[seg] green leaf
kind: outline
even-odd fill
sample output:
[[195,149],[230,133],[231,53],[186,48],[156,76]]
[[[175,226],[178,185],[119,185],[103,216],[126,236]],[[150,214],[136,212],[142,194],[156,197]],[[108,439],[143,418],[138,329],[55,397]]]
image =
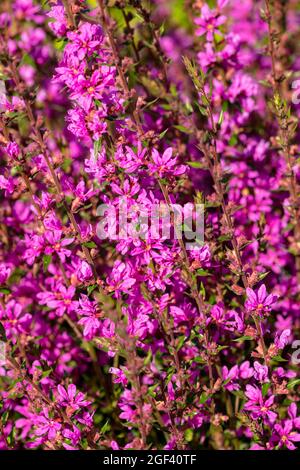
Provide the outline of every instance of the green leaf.
[[96,158],[101,148],[101,139],[100,139],[94,142],[94,155]]
[[211,272],[210,274],[209,271],[202,269],[198,269],[196,272],[198,276],[206,277],[211,276]]
[[160,138],[158,139],[162,139],[165,135],[169,129],[168,127],[167,129],[166,129],[161,133],[160,133],[158,137]]
[[51,374],[53,370],[51,369],[48,370],[43,372],[42,374],[42,378],[46,378],[47,377]]
[[204,393],[202,393],[200,397],[199,404],[203,404],[208,400],[209,396]]
[[270,272],[271,271],[268,271],[259,275],[259,281],[263,280]]
[[67,42],[63,39],[55,39],[54,41],[54,45],[55,49],[59,51],[63,51],[65,46]]
[[218,121],[218,124],[220,127],[223,122],[224,116],[224,112],[222,108]]
[[290,390],[294,388],[296,386],[300,384],[300,379],[294,379],[292,380],[288,383],[287,388]]
[[183,133],[187,134],[191,134],[192,131],[189,129],[181,125],[174,125],[173,127]]
[[188,161],[187,163],[190,167],[195,168],[203,168],[203,163],[194,161]]
[[188,13],[188,11],[185,4],[185,0],[173,0],[168,3],[168,7],[172,8],[171,9],[171,13],[169,17],[172,22],[181,27],[184,29],[188,28],[190,23],[190,19]]
[[176,350],[179,351],[183,345],[186,339],[186,337],[187,336],[184,335],[180,336],[178,343],[176,347]]
[[236,146],[237,142],[238,144],[238,139],[236,135],[232,135],[229,141],[229,145],[233,147]]
[[44,272],[47,272],[49,264],[52,262],[52,256],[50,255],[44,255],[43,258],[43,266]]
[[4,294],[6,295],[11,293],[11,291],[8,287],[4,286],[1,286],[0,289],[0,293]]
[[2,323],[0,321],[0,340],[4,342],[7,342],[7,339],[4,327]]
[[249,341],[253,339],[251,336],[243,336],[239,338],[238,338],[232,341],[237,342]]
[[144,366],[148,366],[151,362],[152,358],[152,351],[150,347],[147,355],[145,359],[144,360]]
[[97,284],[92,285],[87,288],[88,297],[97,287]]
[[191,442],[193,439],[193,429],[190,428],[186,430],[185,433],[185,439],[187,442]]
[[[160,98],[161,97],[157,97],[151,101],[146,103],[144,107],[142,109],[144,110],[156,103]],[[161,106],[165,108],[164,109],[171,109],[170,105],[163,105]],[[169,106],[169,108],[166,108],[163,106]]]
[[268,392],[271,385],[271,383],[269,382],[265,383],[262,386],[262,395],[265,396],[266,396]]
[[194,360],[191,360],[197,363],[204,364],[206,364],[207,360],[206,362],[202,357],[198,356],[192,359]]
[[208,113],[207,108],[206,108],[202,106],[197,102],[195,102],[195,103],[199,110],[201,115],[205,116],[206,118],[208,115]]
[[97,248],[97,244],[96,246],[95,242],[91,241],[87,242],[84,242],[83,245],[84,246],[91,249],[93,248]]
[[232,235],[228,234],[229,235],[223,235],[219,237],[218,236],[218,241],[222,242],[226,241],[230,241],[232,239]]
[[206,296],[206,293],[205,288],[203,283],[201,281],[199,292],[202,296],[204,300]]
[[159,384],[156,384],[152,385],[150,388],[149,386],[147,391],[151,397],[152,396],[154,399],[156,396],[155,390],[159,385]]
[[272,357],[272,360],[274,360],[278,362],[287,362],[289,361],[283,358],[279,355]]
[[225,100],[222,104],[222,111],[225,112],[227,111],[229,106],[229,102]]
[[101,428],[100,431],[101,434],[105,434],[110,428],[109,420],[107,420]]

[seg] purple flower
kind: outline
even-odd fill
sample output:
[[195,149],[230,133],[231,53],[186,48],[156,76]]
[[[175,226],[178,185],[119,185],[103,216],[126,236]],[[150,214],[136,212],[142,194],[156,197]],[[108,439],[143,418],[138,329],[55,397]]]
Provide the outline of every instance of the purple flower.
[[47,437],[51,442],[51,440],[55,440],[58,432],[59,432],[62,427],[62,425],[53,418],[50,418],[48,409],[44,407],[41,415],[36,418],[35,425],[36,426],[35,433],[38,436],[42,436],[47,435]]
[[45,240],[47,244],[45,251],[46,254],[50,254],[57,253],[62,262],[65,262],[66,257],[70,256],[71,252],[70,250],[65,248],[67,246],[71,244],[74,240],[74,238],[67,238],[61,239],[62,233],[60,230],[55,230],[51,231],[47,231],[45,234]]
[[50,21],[48,24],[51,29],[54,33],[55,35],[59,36],[63,36],[66,34],[68,25],[66,16],[65,15],[65,11],[63,6],[58,5],[56,6],[52,6],[50,11],[46,15],[55,21]]
[[280,424],[275,424],[274,429],[272,436],[272,441],[276,443],[279,448],[286,447],[290,450],[296,450],[296,445],[295,447],[294,442],[300,442],[300,434],[293,430],[293,425],[292,421],[288,420]]
[[288,414],[293,424],[293,427],[295,427],[298,429],[300,429],[300,417],[297,417],[297,407],[296,403],[291,403],[291,404],[288,409]]
[[149,168],[152,173],[156,173],[160,178],[164,178],[164,177],[173,175],[174,176],[180,176],[186,172],[186,165],[177,165],[177,157],[172,157],[173,151],[171,147],[168,147],[161,156],[155,148],[152,152],[152,157],[153,163],[149,163]]
[[55,314],[60,317],[64,315],[65,313],[69,314],[74,311],[75,311],[78,305],[78,302],[72,299],[74,298],[76,289],[72,286],[66,287],[60,284],[56,292],[42,292],[36,295],[39,299],[41,304],[45,304],[50,308],[55,310]]
[[222,378],[224,382],[223,387],[224,385],[224,388],[230,391],[237,390],[239,390],[240,386],[236,382],[239,376],[239,369],[237,365],[235,365],[229,370],[226,365],[222,367]]
[[10,275],[12,270],[8,265],[4,263],[0,263],[0,285],[1,285],[5,284],[7,280]]
[[254,378],[260,382],[267,382],[269,381],[268,376],[268,367],[266,366],[261,365],[258,361],[255,361],[254,364]]
[[190,250],[190,255],[193,259],[193,266],[196,268],[203,267],[207,266],[210,262],[211,259],[211,255],[209,247],[206,243],[205,245],[201,246],[198,246]]
[[128,380],[123,370],[119,369],[120,368],[111,367],[108,371],[116,377],[113,378],[113,382],[116,383],[120,383],[125,386],[127,385],[128,381]]
[[97,50],[102,43],[103,39],[103,35],[100,26],[99,26],[85,22],[81,24],[76,32],[69,32],[67,36],[72,42],[72,47],[70,51],[71,52],[78,56],[80,60],[84,59],[87,56],[92,56],[93,52]]
[[87,66],[86,60],[80,60],[77,56],[73,55],[64,55],[64,61],[60,65],[60,66],[55,69],[56,72],[55,81],[59,82],[63,82],[65,84],[70,88],[76,87],[77,80],[80,75],[84,76]]
[[90,301],[86,295],[82,295],[79,301],[79,307],[77,310],[78,315],[82,316],[78,323],[79,325],[83,325],[84,329],[83,330],[83,335],[89,339],[93,338],[97,333],[101,325],[100,319],[103,317],[103,313],[98,310],[97,302]]
[[226,17],[222,15],[221,16],[217,10],[210,10],[207,4],[203,4],[205,5],[201,8],[201,17],[194,19],[195,23],[198,27],[196,30],[196,35],[201,36],[206,34],[207,41],[213,41],[214,34],[218,29],[219,26],[225,23]]
[[136,171],[145,165],[145,159],[147,152],[147,148],[144,148],[139,140],[137,148],[137,154],[128,146],[126,146],[126,151],[124,151],[122,146],[118,146],[116,153],[116,157],[119,162],[121,168],[124,168],[129,174]]
[[283,349],[288,343],[289,345],[291,335],[291,331],[290,329],[286,329],[280,333],[277,333],[275,339],[275,344],[278,349]]
[[239,367],[239,376],[240,378],[245,380],[251,378],[253,375],[254,371],[252,367],[250,367],[250,362],[248,361],[244,361]]
[[21,77],[27,85],[28,86],[30,87],[34,85],[35,81],[35,74],[36,72],[34,68],[30,65],[25,64],[20,67],[19,68],[19,72]]
[[270,294],[268,296],[265,285],[263,284],[256,292],[250,288],[246,288],[247,298],[245,303],[245,307],[250,311],[255,312],[256,315],[262,317],[270,312],[270,307],[277,301],[277,296]]
[[[72,445],[73,446],[77,446],[81,438],[81,432],[74,424],[72,430],[68,429],[64,429],[62,432],[62,435],[67,439],[71,441]],[[68,450],[72,450],[75,448],[65,443],[62,445]]]
[[23,309],[21,304],[14,300],[10,300],[6,305],[4,310],[0,310],[0,317],[3,323],[7,337],[12,339],[14,343],[16,342],[18,337],[20,333],[26,333],[30,325],[32,319],[32,315],[28,313],[23,313]]
[[244,405],[244,409],[250,412],[253,419],[257,419],[261,417],[261,418],[265,419],[267,418],[272,424],[276,420],[277,414],[271,410],[274,404],[275,397],[272,395],[268,398],[264,398],[261,391],[257,386],[247,385],[245,394],[249,401]]
[[67,407],[69,415],[76,411],[80,409],[88,406],[91,402],[86,400],[84,394],[76,391],[76,386],[73,384],[69,384],[67,388],[66,388],[61,385],[57,385],[57,390],[59,395],[58,400],[61,406]]
[[132,277],[130,277],[130,267],[124,263],[120,261],[116,261],[113,269],[109,277],[108,284],[109,285],[108,289],[110,292],[114,292],[115,298],[120,298],[122,294],[128,292],[131,288],[137,281]]
[[94,71],[91,77],[87,78],[80,74],[76,82],[76,87],[73,92],[70,96],[71,99],[76,100],[81,107],[87,112],[91,109],[92,104],[95,99],[102,99],[102,96],[106,88],[110,86],[114,83],[114,68],[103,66],[98,69]]
[[2,175],[0,175],[0,189],[4,189],[5,191],[5,196],[7,196],[11,195],[14,191],[15,187],[15,183],[13,177],[9,176],[10,177],[6,178]]
[[6,145],[5,149],[7,153],[11,158],[15,159],[19,156],[20,152],[20,148],[18,144],[15,142],[10,142]]
[[81,261],[79,266],[77,270],[77,278],[82,282],[84,282],[92,278],[93,274],[91,266],[85,261]]

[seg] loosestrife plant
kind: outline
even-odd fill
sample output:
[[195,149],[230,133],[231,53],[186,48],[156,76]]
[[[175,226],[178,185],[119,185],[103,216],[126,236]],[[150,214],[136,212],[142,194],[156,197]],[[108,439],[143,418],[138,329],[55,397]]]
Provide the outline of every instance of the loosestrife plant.
[[296,450],[300,437],[299,395],[300,259],[299,139],[297,99],[292,100],[299,67],[299,9],[297,1],[212,0],[208,1],[60,0],[16,0],[0,2],[0,194],[2,199],[0,226],[0,449],[214,449]]

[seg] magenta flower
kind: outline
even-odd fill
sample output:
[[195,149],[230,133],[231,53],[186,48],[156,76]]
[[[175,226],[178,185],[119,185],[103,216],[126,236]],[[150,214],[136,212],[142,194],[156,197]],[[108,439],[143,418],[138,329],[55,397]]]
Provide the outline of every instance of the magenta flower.
[[40,13],[42,13],[40,7],[40,6],[34,4],[33,0],[15,0],[14,5],[14,13],[16,17],[16,18],[20,19],[25,18],[29,20],[31,20],[37,23],[38,24],[43,22],[44,20],[44,16]]
[[78,279],[82,282],[84,282],[92,278],[93,274],[91,266],[85,261],[81,261],[79,266],[77,270],[77,275]]
[[288,343],[289,345],[291,335],[291,331],[290,329],[286,329],[281,332],[282,333],[277,333],[275,339],[275,344],[278,349],[283,349]]
[[62,432],[62,435],[67,439],[71,441],[72,446],[71,446],[68,444],[64,443],[63,446],[68,450],[73,450],[78,444],[81,438],[81,432],[74,424],[72,430],[68,429],[64,429]]
[[88,406],[91,402],[87,400],[82,392],[77,392],[75,384],[69,384],[67,388],[66,388],[61,385],[57,385],[57,390],[59,394],[58,398],[60,405],[68,408],[69,415],[76,411],[80,409]]
[[139,314],[137,318],[129,317],[128,322],[127,332],[132,336],[138,337],[140,340],[144,340],[148,336],[150,337],[154,335],[157,329],[158,325],[156,320],[152,320],[148,315],[144,314]]
[[82,75],[79,75],[76,82],[76,87],[74,91],[70,96],[71,99],[76,100],[86,113],[89,111],[95,99],[102,99],[102,96],[106,88],[114,83],[114,79],[113,68],[104,66],[94,71],[90,78],[86,78]]
[[22,305],[14,300],[10,300],[6,305],[4,310],[0,309],[0,318],[3,323],[7,337],[15,343],[18,337],[21,333],[26,333],[28,330],[32,319],[32,315],[28,313],[24,313],[23,310]]
[[66,62],[61,63],[60,66],[55,69],[56,72],[55,81],[65,83],[68,87],[72,88],[77,86],[77,80],[79,76],[84,76],[87,66],[86,60],[81,60],[75,55],[67,55],[65,58]]
[[101,335],[105,338],[112,338],[115,334],[115,323],[108,318],[106,318],[103,322],[101,326]]
[[256,292],[250,288],[246,288],[247,298],[245,303],[245,307],[250,311],[261,317],[268,314],[270,311],[270,307],[277,301],[277,296],[270,294],[268,296],[265,285],[263,284]]
[[93,302],[89,300],[87,296],[82,295],[79,301],[79,307],[77,310],[78,315],[82,316],[78,323],[84,327],[83,332],[84,337],[86,337],[90,339],[96,335],[101,325],[100,319],[103,317],[103,313],[98,310],[97,302]]
[[56,419],[52,418],[49,417],[49,413],[48,408],[44,407],[41,415],[36,418],[35,423],[36,428],[34,433],[38,436],[43,436],[47,435],[47,438],[51,441],[56,439],[57,433],[61,430],[62,426]]
[[46,305],[50,308],[55,310],[55,314],[60,317],[64,315],[65,313],[69,314],[74,311],[75,311],[78,305],[78,302],[74,300],[73,301],[76,289],[72,286],[66,287],[60,284],[56,292],[40,292],[37,296],[41,304]]
[[148,238],[144,239],[134,239],[133,243],[135,247],[132,251],[132,254],[136,256],[140,255],[141,259],[141,263],[149,265],[151,258],[154,259],[158,258],[163,252],[163,244],[159,241]]
[[35,70],[32,66],[24,64],[23,66],[19,67],[19,72],[21,77],[24,81],[29,87],[33,86],[35,82],[35,75],[36,71]]
[[111,367],[109,370],[110,373],[114,375],[113,382],[116,383],[120,383],[124,386],[126,386],[128,382],[128,380],[123,370],[120,369],[115,367]]
[[7,178],[2,175],[0,175],[0,189],[3,189],[5,192],[5,196],[8,196],[14,192],[15,187],[15,183],[13,177],[10,176]]
[[10,275],[12,270],[11,267],[10,267],[4,263],[0,263],[0,285],[1,285],[5,284],[7,280]]
[[124,153],[122,147],[119,148],[116,154],[116,158],[117,158],[120,164],[121,168],[124,168],[128,173],[132,173],[143,167],[145,164],[145,159],[147,152],[147,148],[143,148],[141,142],[138,142],[137,153],[136,153],[128,146],[126,146],[126,150]]
[[210,9],[207,4],[203,4],[205,5],[201,8],[201,17],[195,18],[194,22],[198,27],[196,30],[196,35],[199,36],[206,35],[207,41],[213,41],[214,33],[218,31],[218,27],[226,22],[226,18],[224,15],[220,15],[218,11]]
[[293,425],[292,421],[287,420],[281,424],[275,424],[274,429],[272,436],[272,442],[275,442],[279,448],[286,447],[290,450],[296,450],[296,445],[295,447],[294,442],[300,442],[300,434],[293,430]]
[[23,257],[29,265],[32,265],[37,257],[39,257],[43,251],[45,247],[45,240],[43,236],[36,235],[30,236],[31,235],[26,235],[25,239],[26,247],[25,254],[24,252]]
[[6,151],[9,156],[14,159],[18,159],[17,158],[20,154],[20,149],[19,145],[15,142],[9,142],[5,148]]
[[244,380],[251,378],[253,375],[254,371],[252,367],[250,367],[250,362],[248,361],[244,361],[239,367],[239,377]]
[[288,413],[289,417],[293,424],[293,427],[295,427],[298,429],[300,429],[300,417],[297,416],[297,407],[296,403],[291,403],[291,404],[288,409]]
[[186,172],[186,165],[177,165],[177,157],[172,157],[173,151],[171,147],[168,147],[161,156],[155,148],[152,152],[152,157],[153,163],[149,163],[149,168],[151,172],[157,174],[161,178],[169,176],[180,176]]
[[127,293],[132,287],[136,281],[133,277],[130,277],[130,273],[131,271],[129,266],[124,263],[120,261],[116,261],[108,281],[108,291],[113,292],[116,298],[120,298],[123,293]]
[[[292,82],[293,107],[283,102],[289,72],[295,76],[300,64],[297,41],[299,13],[296,1],[281,2],[286,25],[273,38],[269,22],[258,14],[257,1],[199,0],[184,3],[193,28],[176,19],[169,0],[154,0],[141,9],[138,2],[102,2],[79,0],[13,0],[0,2],[0,54],[5,59],[0,78],[0,362],[0,449],[54,449],[79,450],[96,448],[133,449],[224,448],[222,439],[217,439],[213,428],[223,429],[226,448],[268,450],[299,448],[300,438],[297,367],[300,357],[297,341],[299,322],[299,222],[300,166],[300,131],[295,128],[300,106],[299,83]],[[261,46],[273,40],[274,52],[283,48],[288,62],[279,57],[283,86],[278,88],[272,77],[271,48]],[[190,241],[186,231],[198,233],[197,203],[205,206],[203,236]],[[143,28],[149,17],[162,28]],[[247,273],[248,289],[243,288],[240,272]],[[271,29],[276,23],[276,8],[271,8]],[[268,352],[264,360],[260,354],[264,340]],[[119,4],[130,5],[123,17]],[[270,293],[261,279],[266,272]],[[274,106],[269,107],[269,95],[274,96]],[[186,229],[180,241],[177,230]],[[176,218],[167,209],[171,202]],[[290,124],[283,133],[282,123]]]
[[245,394],[249,401],[244,405],[244,409],[250,412],[254,420],[260,418],[267,419],[272,423],[276,420],[277,414],[271,410],[274,404],[275,397],[272,395],[268,398],[264,398],[261,391],[257,386],[247,385]]
[[74,238],[61,238],[62,234],[61,230],[55,230],[51,231],[47,231],[45,234],[45,240],[47,244],[45,251],[46,254],[52,254],[56,253],[58,255],[62,262],[65,262],[66,257],[70,256],[71,251],[65,247],[71,244],[74,240]]
[[54,33],[55,35],[59,36],[63,36],[66,34],[68,25],[66,16],[65,15],[65,10],[63,6],[58,5],[56,6],[52,6],[50,10],[47,14],[53,21],[50,21],[48,24],[51,29]]
[[228,390],[231,391],[235,390],[239,390],[240,387],[237,381],[239,377],[239,369],[237,365],[235,365],[229,370],[226,365],[222,367],[222,378],[224,382],[223,387]]
[[268,376],[268,367],[261,364],[257,361],[255,361],[254,364],[254,376],[256,380],[262,383],[267,382],[269,381]]
[[198,246],[190,250],[190,254],[193,259],[199,263],[199,266],[203,266],[207,265],[210,261],[211,259],[211,255],[210,251],[209,246],[205,244],[206,245],[200,246]]
[[76,32],[69,32],[68,37],[72,42],[72,48],[70,48],[70,53],[74,53],[81,60],[85,58],[85,56],[91,56],[95,50],[96,52],[103,40],[103,35],[100,26],[99,26],[85,22],[81,24]]

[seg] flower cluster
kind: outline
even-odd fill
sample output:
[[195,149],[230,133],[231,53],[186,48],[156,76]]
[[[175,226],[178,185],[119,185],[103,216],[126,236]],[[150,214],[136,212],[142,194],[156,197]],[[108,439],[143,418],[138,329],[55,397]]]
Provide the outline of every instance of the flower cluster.
[[[291,100],[288,77],[297,71],[297,2],[287,2],[280,12],[268,2],[194,1],[185,12],[181,1],[154,0],[151,5],[129,0],[120,2],[50,1],[43,5],[33,0],[14,0],[0,5],[0,195],[2,199],[0,230],[0,340],[6,352],[0,361],[0,449],[174,449],[295,450],[300,440],[300,422],[297,407],[299,353],[293,349],[299,329],[300,267],[299,132],[297,128],[297,107],[287,105]],[[203,239],[188,243],[196,220],[182,221],[183,237],[178,236],[178,208],[195,208],[200,204],[204,209]],[[155,206],[165,212],[159,222],[145,219]],[[99,237],[99,228],[106,220],[100,206],[111,215],[105,237]],[[125,232],[120,220],[124,203],[130,223]]]

